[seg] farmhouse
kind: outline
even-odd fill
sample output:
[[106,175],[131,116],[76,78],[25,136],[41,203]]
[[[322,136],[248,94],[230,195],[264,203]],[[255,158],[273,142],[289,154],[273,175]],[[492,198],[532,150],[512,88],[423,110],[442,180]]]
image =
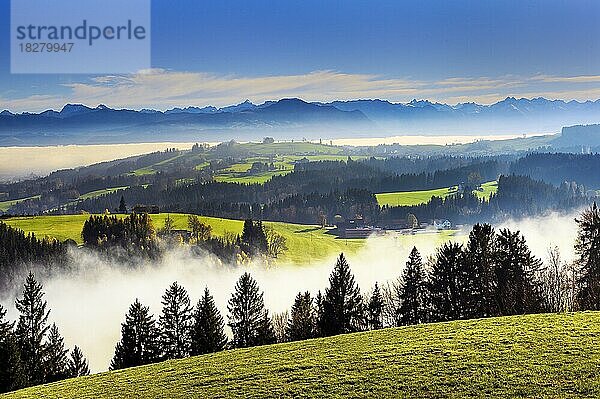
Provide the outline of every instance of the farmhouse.
[[444,219],[438,220],[437,219],[433,221],[433,226],[438,230],[449,230],[452,228],[452,224],[448,219]]

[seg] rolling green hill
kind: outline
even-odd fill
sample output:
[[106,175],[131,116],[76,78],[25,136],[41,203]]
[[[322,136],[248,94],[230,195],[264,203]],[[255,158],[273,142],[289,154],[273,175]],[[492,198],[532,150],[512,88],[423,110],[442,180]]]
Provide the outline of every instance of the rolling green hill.
[[[287,238],[288,251],[279,256],[278,261],[304,264],[323,259],[340,252],[352,253],[363,247],[367,240],[361,239],[340,239],[318,226],[275,222],[266,222],[265,225],[272,226],[278,232]],[[7,224],[25,231],[34,233],[39,237],[51,237],[61,240],[72,239],[78,243],[82,244],[81,231],[85,221],[90,215],[82,215],[73,215],[17,217],[2,220]],[[427,242],[437,244],[452,238],[456,231],[441,231],[433,234],[402,235],[398,237],[398,243],[407,247]],[[211,225],[215,236],[223,236],[226,232],[241,233],[244,221],[201,216],[201,221]],[[156,229],[162,227],[167,216],[170,215],[174,222],[175,229],[187,229],[187,214],[172,214],[163,213],[150,215]]]
[[[429,190],[398,192],[375,194],[378,202],[380,206],[388,205],[389,206],[411,206],[426,203],[434,196],[444,198],[457,192],[456,186],[450,187]],[[491,195],[497,191],[497,182],[495,181],[483,183],[481,186],[481,190],[474,190],[473,193],[481,199],[489,199]]]
[[38,198],[40,197],[38,194],[37,196],[33,196],[31,197],[14,200],[12,200],[4,201],[0,202],[0,211],[6,211],[12,206],[22,201]]
[[22,390],[5,396],[9,398],[180,398],[203,397],[220,398],[251,397],[363,398],[402,397],[499,397],[533,397],[537,398],[596,397],[600,396],[600,347],[597,340],[600,335],[600,312],[533,315],[450,322],[390,329],[224,352],[89,376]]

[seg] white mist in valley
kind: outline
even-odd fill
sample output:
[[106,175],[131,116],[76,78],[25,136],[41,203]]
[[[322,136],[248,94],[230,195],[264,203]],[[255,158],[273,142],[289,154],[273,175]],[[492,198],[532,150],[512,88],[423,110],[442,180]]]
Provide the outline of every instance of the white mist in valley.
[[[74,252],[76,265],[73,271],[59,274],[43,280],[45,297],[51,310],[50,321],[56,322],[69,348],[76,344],[81,347],[88,359],[93,372],[107,370],[113,354],[115,343],[119,340],[121,324],[130,304],[137,298],[150,309],[157,320],[161,310],[161,298],[166,288],[175,280],[186,288],[194,305],[201,295],[205,287],[209,288],[223,316],[227,322],[227,304],[239,276],[246,271],[250,272],[264,292],[265,304],[271,314],[289,310],[297,293],[301,291],[309,291],[314,294],[328,286],[328,278],[338,254],[332,254],[330,258],[307,265],[281,264],[270,266],[255,264],[240,266],[225,265],[210,256],[200,257],[191,255],[184,249],[167,252],[161,260],[134,268],[100,259],[90,252],[81,249]],[[363,293],[369,293],[376,281],[382,284],[395,280],[400,276],[412,246],[411,241],[399,238],[393,234],[369,238],[362,250],[346,255],[352,271]],[[565,216],[552,215],[547,217],[506,222],[500,226],[522,231],[534,254],[544,259],[550,246],[558,246],[566,258],[572,257],[576,226],[573,215]],[[440,242],[433,233],[419,238],[417,246],[424,259],[433,254]],[[12,319],[16,320],[18,315],[9,300],[4,299]],[[465,242],[466,234],[455,236],[456,241]]]
[[546,261],[549,249],[556,247],[560,250],[561,256],[565,261],[573,261],[575,257],[574,247],[577,235],[578,227],[575,220],[580,213],[580,211],[567,214],[552,213],[548,215],[533,218],[513,219],[500,224],[497,228],[507,228],[514,231],[520,230],[525,237],[528,245],[534,255]]

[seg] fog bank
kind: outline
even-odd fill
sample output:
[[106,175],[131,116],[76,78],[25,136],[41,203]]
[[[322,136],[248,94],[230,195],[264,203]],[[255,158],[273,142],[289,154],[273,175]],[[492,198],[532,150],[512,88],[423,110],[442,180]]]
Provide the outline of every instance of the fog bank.
[[[307,290],[314,294],[328,286],[328,278],[338,254],[332,254],[331,258],[308,265],[279,264],[275,266],[252,264],[241,266],[225,265],[211,256],[193,257],[184,248],[168,252],[160,261],[145,264],[135,269],[113,262],[100,259],[92,253],[84,250],[76,250],[71,254],[76,258],[74,271],[53,276],[43,281],[46,299],[51,310],[50,322],[56,322],[67,346],[71,348],[76,344],[82,348],[93,372],[107,370],[114,351],[114,346],[120,337],[120,325],[131,303],[137,298],[151,309],[157,320],[161,310],[161,297],[165,290],[173,281],[177,281],[188,290],[192,304],[196,304],[206,286],[208,286],[223,316],[227,322],[227,302],[240,275],[246,271],[250,272],[264,292],[265,306],[273,313],[289,310],[297,293]],[[363,293],[369,292],[376,281],[382,285],[399,277],[412,247],[409,240],[401,239],[396,235],[388,235],[369,238],[363,249],[354,254],[346,255],[350,266]],[[545,260],[549,246],[559,246],[565,260],[572,259],[576,227],[573,215],[552,215],[539,218],[510,221],[497,226],[521,230],[534,254]],[[439,242],[436,236],[419,238],[418,248],[424,259],[433,254]],[[18,316],[14,307],[14,297],[2,301],[9,311],[9,317],[15,321]],[[466,235],[459,235],[453,238],[461,243],[466,240]]]

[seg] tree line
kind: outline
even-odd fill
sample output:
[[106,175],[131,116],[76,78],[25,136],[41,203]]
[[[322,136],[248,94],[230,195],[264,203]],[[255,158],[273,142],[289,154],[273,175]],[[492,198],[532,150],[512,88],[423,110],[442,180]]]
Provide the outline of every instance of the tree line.
[[47,302],[44,298],[43,286],[35,279],[33,274],[29,273],[23,287],[22,296],[15,301],[15,306],[19,314],[18,321],[14,322],[6,319],[6,309],[0,304],[0,392],[7,392],[34,385],[47,383],[90,374],[88,364],[80,348],[76,346],[70,351],[65,348],[64,341],[55,323],[50,325],[48,321],[50,313]]
[[74,244],[69,241],[65,242],[61,242],[57,240],[45,238],[39,239],[32,233],[26,234],[22,230],[14,228],[0,221],[0,291],[4,291],[7,288],[11,281],[15,281],[21,278],[23,271],[35,264],[42,268],[49,268],[51,265],[58,266],[65,264],[65,256],[68,246]]

